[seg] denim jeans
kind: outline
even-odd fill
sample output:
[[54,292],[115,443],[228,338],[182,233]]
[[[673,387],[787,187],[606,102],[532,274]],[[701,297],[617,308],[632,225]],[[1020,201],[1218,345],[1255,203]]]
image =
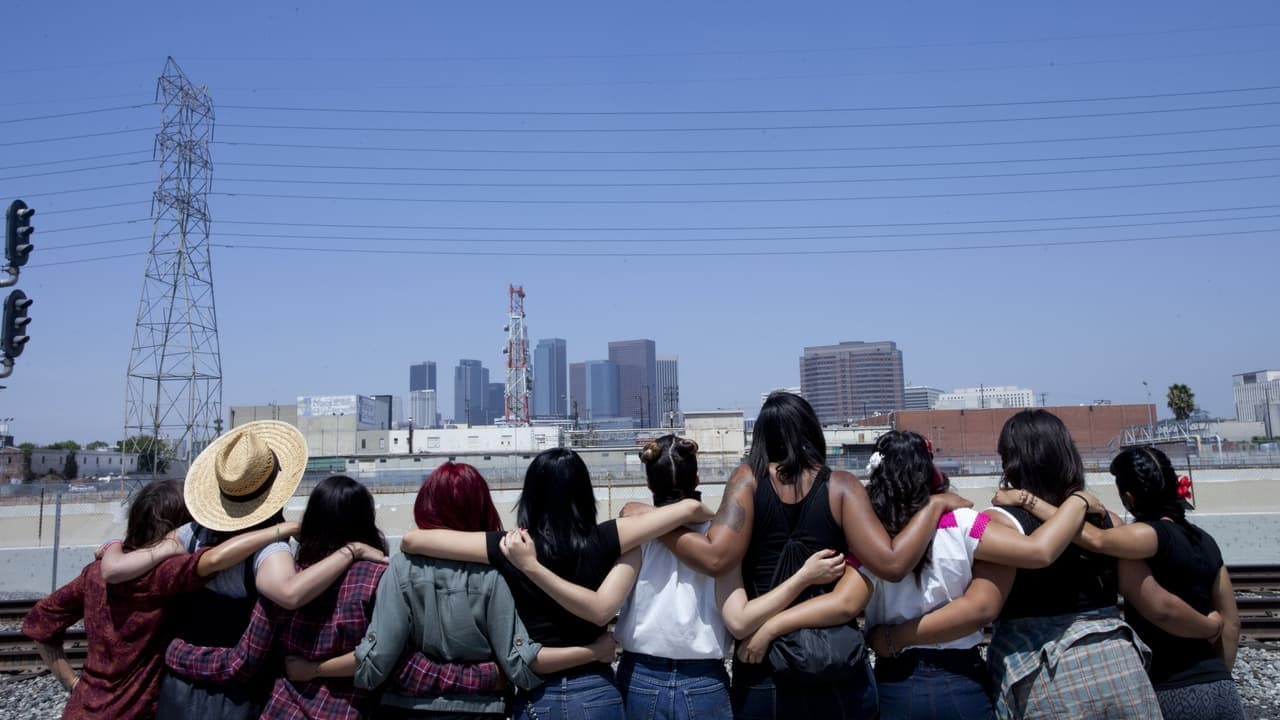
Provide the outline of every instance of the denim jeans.
[[581,669],[547,677],[542,685],[530,691],[517,694],[513,720],[624,720],[623,701],[614,683],[613,672],[608,666],[597,664],[587,669]]
[[896,658],[883,658],[877,661],[876,676],[881,710],[885,718],[922,719],[982,719],[994,717],[990,688],[989,672],[977,648],[966,649],[915,649],[906,651]]
[[624,700],[627,720],[732,720],[728,688],[728,676],[722,660],[673,660],[635,653],[624,652],[618,670],[618,684]]
[[876,686],[869,667],[864,661],[858,674],[846,681],[838,683],[819,683],[774,676],[761,665],[735,664],[731,693],[734,716],[737,720],[872,720],[880,717]]

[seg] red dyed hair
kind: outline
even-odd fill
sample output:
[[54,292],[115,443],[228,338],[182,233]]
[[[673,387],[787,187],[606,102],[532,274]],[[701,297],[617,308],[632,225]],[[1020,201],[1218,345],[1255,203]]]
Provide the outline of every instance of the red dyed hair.
[[414,504],[414,520],[420,529],[446,529],[462,531],[483,531],[502,530],[502,523],[491,496],[489,486],[477,469],[468,464],[448,462],[438,468],[424,480]]

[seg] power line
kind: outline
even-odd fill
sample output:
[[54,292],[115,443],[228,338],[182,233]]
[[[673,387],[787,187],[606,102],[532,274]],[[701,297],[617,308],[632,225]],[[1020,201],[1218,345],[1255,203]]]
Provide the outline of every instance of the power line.
[[561,150],[494,148],[455,148],[433,147],[419,148],[396,146],[336,145],[276,143],[216,140],[212,143],[216,145],[294,149],[348,150],[366,152],[414,152],[472,154],[547,155],[683,155],[821,152],[839,152],[989,147],[1052,143],[1142,139],[1161,137],[1272,129],[1280,128],[1280,122],[1229,127],[1134,133],[1128,134],[966,142],[868,146],[839,146],[796,148],[667,149],[663,150]]
[[131,220],[127,220],[107,222],[75,226],[51,229],[40,228],[40,232],[41,236],[53,233],[65,232],[89,229],[94,229],[111,226],[137,223],[140,222],[150,222],[152,218],[136,218]]
[[40,211],[41,216],[45,216],[99,210],[138,205],[151,205],[151,200],[143,201],[131,201],[90,206],[75,208],[69,208]]
[[335,180],[284,178],[227,178],[221,182],[306,185],[392,186],[397,187],[504,188],[639,188],[664,187],[730,187],[776,185],[821,185],[855,183],[913,182],[1050,176],[1232,165],[1278,161],[1280,157],[1261,157],[1240,159],[1103,168],[1084,168],[1004,173],[988,173],[955,175],[832,179],[819,178],[757,180],[627,182],[598,182],[576,183],[548,182],[535,183],[442,181],[425,182],[396,180],[390,181]]
[[1280,89],[1280,84],[1251,87],[1127,95],[949,104],[827,107],[823,108],[778,108],[699,110],[582,111],[484,110],[468,110],[355,108],[241,105],[220,105],[220,109],[263,111],[445,116],[473,116],[477,115],[501,117],[520,116],[547,117],[689,116],[706,115],[809,114],[885,111],[906,111],[1027,106],[1076,103],[1145,100],[1269,91]]
[[38,121],[88,115],[127,110],[132,110],[156,105],[149,101],[148,103],[75,111],[20,118],[0,119],[0,124],[9,124],[34,121]]
[[0,143],[0,147],[5,147],[65,141],[118,135],[141,132],[150,132],[154,130],[150,128],[135,128],[131,129],[118,130],[48,138],[35,139]]
[[0,166],[0,170],[22,169],[52,165],[120,157],[141,154],[151,154],[152,150],[139,150],[133,151],[110,153],[69,158],[57,160],[52,160],[36,162],[27,162],[15,165]]
[[771,125],[700,127],[696,126],[610,128],[588,127],[560,128],[507,128],[439,127],[432,128],[402,127],[321,126],[227,123],[219,126],[236,129],[349,132],[436,133],[491,134],[496,133],[529,134],[589,133],[593,134],[614,133],[716,132],[853,129],[916,127],[1058,120],[1140,116],[1174,113],[1280,106],[1280,100],[1254,102],[1179,108],[1171,108],[999,118],[987,118],[905,121],[888,121],[869,123],[815,123],[799,125]]
[[52,246],[43,246],[40,251],[53,251],[103,245],[150,240],[151,236],[134,236],[136,237],[110,239],[106,240],[89,241]]
[[149,186],[155,183],[144,181],[136,182],[107,185],[37,193],[26,193],[30,197],[47,197],[96,191],[116,189],[146,185]]
[[484,238],[421,238],[382,236],[342,236],[299,234],[217,232],[217,238],[229,237],[377,242],[454,243],[510,244],[529,245],[545,243],[599,244],[604,245],[634,243],[721,243],[787,241],[893,239],[1051,232],[1197,224],[1280,218],[1280,213],[1238,217],[1191,219],[1147,222],[1083,225],[1054,227],[1015,228],[929,232],[861,234],[859,235],[826,235],[698,238],[693,237],[625,238],[572,238],[538,239]]
[[1247,206],[1083,215],[1021,218],[994,218],[974,220],[930,221],[883,223],[840,224],[701,226],[467,226],[445,225],[373,225],[365,223],[350,224],[238,220],[218,220],[219,224],[295,227],[351,228],[379,230],[499,231],[526,232],[657,232],[739,231],[851,229],[911,227],[1039,222],[1052,222],[1196,214],[1250,211],[1280,208],[1280,203]]
[[51,262],[31,263],[28,267],[47,267],[78,264],[144,256],[148,254],[147,252],[134,252],[114,255],[83,258]]
[[282,199],[431,203],[442,204],[503,204],[518,205],[531,204],[607,205],[782,203],[884,200],[993,196],[1129,189],[1254,180],[1279,178],[1280,174],[1259,175],[1218,178],[1205,178],[1185,180],[1058,188],[1053,188],[889,195],[781,198],[649,199],[549,199],[515,198],[511,199],[477,198],[456,199],[442,198],[398,198],[349,196],[214,192],[209,194],[227,197],[248,197]]
[[72,174],[73,173],[136,166],[146,164],[150,164],[151,160],[141,160],[133,162],[109,164],[44,172],[4,177],[0,177],[0,181],[8,181],[38,177]]
[[[1251,235],[1266,233],[1280,233],[1280,227],[1265,229],[1125,238],[1073,240],[1000,244],[979,244],[944,246],[928,246],[885,248],[850,248],[815,250],[775,250],[704,252],[700,251],[682,252],[680,257],[723,257],[792,256],[899,254],[1077,246],[1106,245],[1155,241]],[[496,251],[347,248],[334,248],[211,243],[215,248],[317,253],[388,255],[546,257],[612,257],[629,258],[650,257],[645,253],[528,251]]]
[[1096,160],[1245,151],[1280,148],[1280,144],[1256,145],[1159,151],[1066,156],[926,162],[766,166],[697,167],[563,168],[538,167],[534,168],[497,167],[423,166],[389,166],[252,162],[220,161],[218,166],[318,170],[316,169],[406,172],[474,172],[497,173],[615,173],[789,171],[875,169],[922,167],[940,167]]

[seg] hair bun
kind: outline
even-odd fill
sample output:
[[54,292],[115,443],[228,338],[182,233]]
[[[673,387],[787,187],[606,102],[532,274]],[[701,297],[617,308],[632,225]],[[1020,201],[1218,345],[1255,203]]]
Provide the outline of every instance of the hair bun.
[[676,448],[683,452],[697,453],[699,445],[694,440],[686,438],[676,438]]
[[657,441],[649,441],[639,453],[641,461],[647,464],[652,462],[658,458],[661,454],[661,447]]

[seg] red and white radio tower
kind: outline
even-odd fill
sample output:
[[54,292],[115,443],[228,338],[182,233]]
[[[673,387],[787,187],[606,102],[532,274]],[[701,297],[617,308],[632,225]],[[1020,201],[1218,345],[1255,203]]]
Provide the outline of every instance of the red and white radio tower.
[[505,393],[505,420],[508,425],[525,426],[529,424],[531,387],[531,371],[528,360],[528,342],[524,321],[524,301],[525,293],[522,286],[510,285],[509,290],[509,320],[507,325],[508,343],[504,352],[507,356],[507,367]]

